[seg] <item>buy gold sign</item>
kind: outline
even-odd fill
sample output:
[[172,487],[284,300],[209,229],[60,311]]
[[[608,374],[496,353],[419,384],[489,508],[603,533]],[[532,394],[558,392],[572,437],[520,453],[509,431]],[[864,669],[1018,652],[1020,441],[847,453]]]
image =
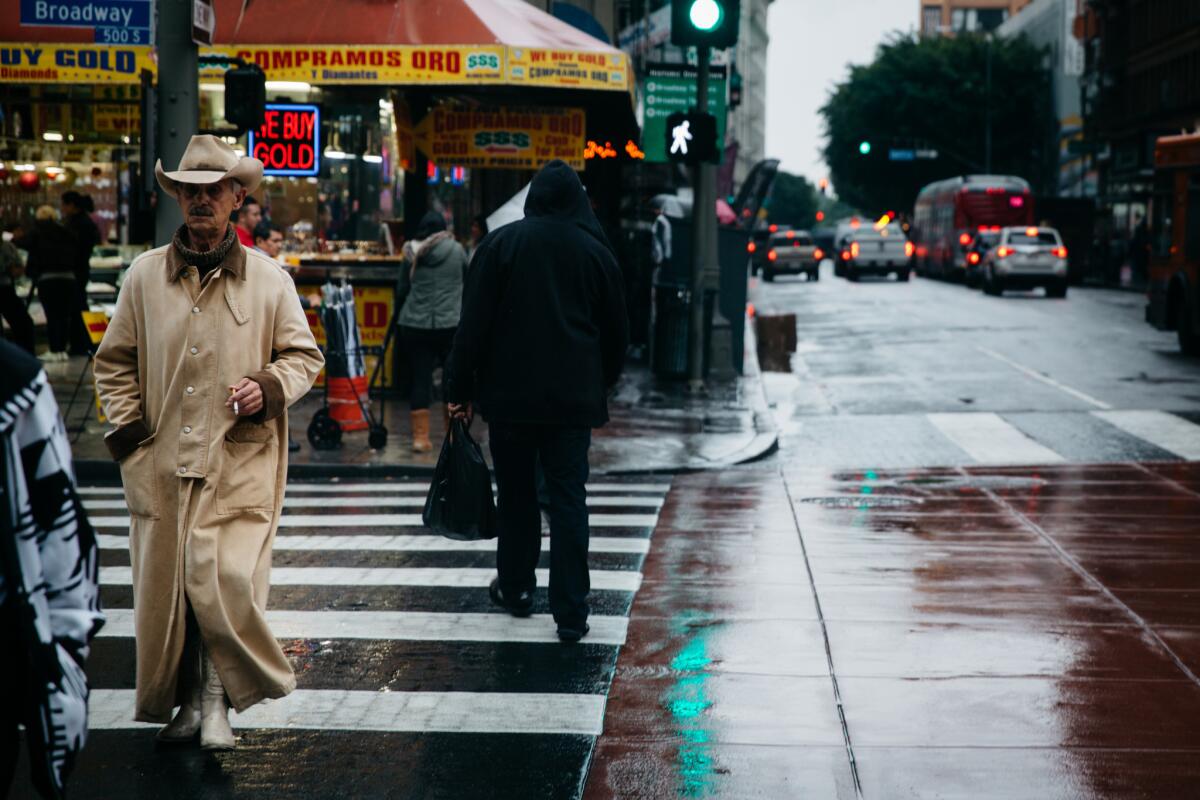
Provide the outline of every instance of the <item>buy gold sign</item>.
[[577,170],[584,169],[584,159],[586,116],[581,108],[514,108],[467,109],[445,106],[433,109],[416,128],[416,145],[435,163],[452,164],[476,168],[536,169],[550,160],[561,159]]

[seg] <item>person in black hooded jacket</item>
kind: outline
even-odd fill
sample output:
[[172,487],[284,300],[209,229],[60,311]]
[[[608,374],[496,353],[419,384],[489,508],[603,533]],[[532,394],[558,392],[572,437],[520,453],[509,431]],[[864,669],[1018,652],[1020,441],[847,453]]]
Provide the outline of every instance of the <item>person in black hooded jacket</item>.
[[608,421],[607,396],[620,375],[629,336],[621,273],[612,248],[591,208],[577,173],[557,159],[546,164],[533,179],[525,205],[525,219],[494,230],[480,242],[467,277],[462,314],[447,369],[447,397],[452,415],[469,418],[475,405],[487,421],[498,492],[499,537],[497,558],[498,576],[489,589],[493,601],[516,615],[530,614],[541,541],[535,466],[540,460],[550,497],[551,555],[549,601],[561,640],[577,641],[587,633],[589,578],[587,560],[589,531],[585,488],[591,432]]

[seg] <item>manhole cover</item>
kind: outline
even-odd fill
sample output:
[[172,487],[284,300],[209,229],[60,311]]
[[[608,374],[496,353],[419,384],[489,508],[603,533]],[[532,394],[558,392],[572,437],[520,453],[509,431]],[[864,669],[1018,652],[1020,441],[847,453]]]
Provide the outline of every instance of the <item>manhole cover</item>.
[[809,497],[800,499],[800,503],[812,504],[830,508],[898,507],[920,504],[922,500],[918,498],[880,495],[869,495],[817,497]]

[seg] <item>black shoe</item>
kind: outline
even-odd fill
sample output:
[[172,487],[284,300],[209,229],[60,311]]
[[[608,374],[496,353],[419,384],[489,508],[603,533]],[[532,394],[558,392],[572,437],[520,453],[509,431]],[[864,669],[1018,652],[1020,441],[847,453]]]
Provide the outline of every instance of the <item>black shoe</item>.
[[299,443],[289,436],[288,448],[289,452],[295,452],[299,451],[301,447]]
[[565,643],[576,643],[586,636],[590,630],[590,626],[585,622],[580,625],[559,625],[557,629],[557,634],[560,640]]
[[532,613],[533,599],[533,593],[529,590],[522,591],[512,600],[505,597],[500,590],[498,577],[491,582],[489,589],[489,595],[494,604],[503,608],[516,617],[528,617]]

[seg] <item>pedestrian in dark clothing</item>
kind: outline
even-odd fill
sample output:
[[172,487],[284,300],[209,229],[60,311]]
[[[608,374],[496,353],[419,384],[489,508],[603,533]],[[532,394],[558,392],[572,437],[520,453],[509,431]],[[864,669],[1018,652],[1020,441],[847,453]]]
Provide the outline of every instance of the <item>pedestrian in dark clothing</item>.
[[77,302],[76,283],[73,265],[77,253],[70,232],[57,220],[57,212],[52,206],[44,205],[37,209],[33,228],[13,243],[28,252],[27,269],[37,288],[37,293],[46,316],[49,351],[39,357],[46,362],[64,361],[68,359],[67,350],[72,318],[76,315]]
[[73,265],[76,295],[76,311],[71,322],[70,355],[87,355],[93,348],[82,316],[82,312],[90,310],[87,294],[87,286],[90,280],[90,261],[93,250],[101,241],[100,231],[90,215],[96,209],[90,196],[69,190],[63,195],[61,203],[65,226],[72,234],[75,251]]
[[498,491],[499,536],[497,557],[498,575],[490,590],[493,601],[516,615],[530,614],[541,541],[535,466],[540,460],[550,499],[551,555],[549,599],[560,639],[573,643],[586,635],[590,581],[587,564],[589,532],[586,488],[591,430],[608,422],[607,395],[622,371],[628,331],[621,273],[611,246],[589,205],[586,193],[575,171],[557,159],[544,166],[531,183],[523,220],[499,228],[481,241],[468,276],[462,318],[448,366],[447,395],[452,415],[469,418],[475,404],[486,419]]
[[438,212],[429,212],[421,220],[414,239],[404,246],[405,261],[397,291],[398,302],[403,304],[398,320],[401,342],[409,354],[412,370],[410,404],[414,452],[426,452],[432,450],[429,432],[433,372],[436,366],[446,362],[458,326],[462,303],[463,282],[467,263],[465,251],[446,228],[445,220]]
[[19,231],[19,226],[11,223],[5,230],[0,245],[0,313],[9,326],[12,341],[31,355],[34,353],[34,326],[26,308],[25,302],[16,295],[15,280],[24,273],[25,267],[20,255],[12,241]]

